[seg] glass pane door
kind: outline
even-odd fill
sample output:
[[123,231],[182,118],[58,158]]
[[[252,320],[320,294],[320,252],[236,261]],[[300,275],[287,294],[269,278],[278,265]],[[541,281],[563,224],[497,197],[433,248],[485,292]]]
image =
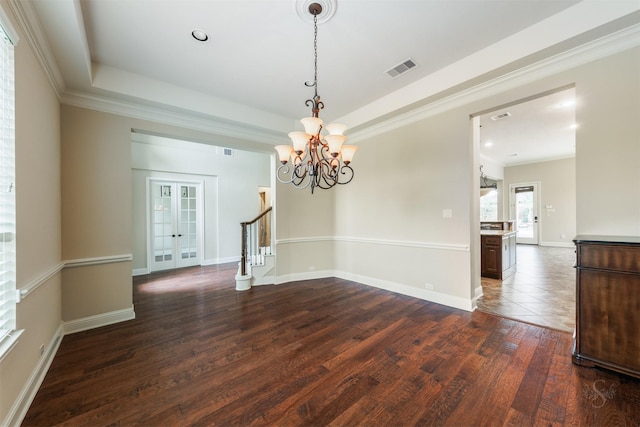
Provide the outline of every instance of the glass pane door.
[[174,221],[175,223],[173,202],[172,198],[175,192],[175,185],[164,182],[152,182],[151,187],[152,201],[151,223],[152,235],[151,244],[152,260],[151,271],[175,268],[175,259],[174,250],[175,240]]
[[537,199],[536,184],[530,185],[516,185],[513,189],[512,198],[513,196],[512,205],[515,210],[515,215],[517,235],[517,243],[530,244],[538,244],[538,226]]
[[149,249],[151,252],[149,270],[156,271],[196,265],[201,264],[200,249],[202,228],[200,222],[200,184],[181,183],[151,180],[150,184],[151,208]]
[[178,261],[179,266],[195,265],[199,264],[198,213],[197,208],[198,199],[197,201],[198,190],[196,185],[192,185],[180,184],[180,225],[179,230],[180,252],[180,258]]

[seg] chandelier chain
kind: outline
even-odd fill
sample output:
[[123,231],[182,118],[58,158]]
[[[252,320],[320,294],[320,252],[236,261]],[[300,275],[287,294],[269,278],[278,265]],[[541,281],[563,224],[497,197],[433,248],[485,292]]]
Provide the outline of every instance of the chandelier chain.
[[317,14],[314,14],[314,77],[315,95],[317,98],[318,86],[318,81],[317,74],[318,68],[317,63],[318,59],[317,40],[317,32],[318,34],[317,25]]

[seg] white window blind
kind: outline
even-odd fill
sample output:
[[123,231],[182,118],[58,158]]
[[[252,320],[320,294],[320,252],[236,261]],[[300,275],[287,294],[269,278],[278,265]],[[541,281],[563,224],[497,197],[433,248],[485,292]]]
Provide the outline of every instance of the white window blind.
[[0,343],[7,338],[10,332],[15,329],[16,307],[15,230],[15,123],[14,62],[14,49],[11,41],[2,27],[0,26],[0,184]]

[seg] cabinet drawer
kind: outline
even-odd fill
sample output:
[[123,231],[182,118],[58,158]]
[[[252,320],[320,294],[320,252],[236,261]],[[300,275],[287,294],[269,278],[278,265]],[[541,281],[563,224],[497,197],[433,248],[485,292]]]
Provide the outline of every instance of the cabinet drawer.
[[640,273],[640,246],[630,246],[594,244],[582,244],[579,249],[578,266],[584,268],[588,268],[614,270],[623,272]]
[[482,242],[484,245],[499,246],[502,244],[502,237],[500,236],[483,236],[482,238]]

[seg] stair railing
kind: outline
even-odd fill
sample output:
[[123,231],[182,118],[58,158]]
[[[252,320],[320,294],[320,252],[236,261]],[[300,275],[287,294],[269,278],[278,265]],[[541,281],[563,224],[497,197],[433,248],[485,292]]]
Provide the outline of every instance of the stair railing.
[[261,247],[271,247],[271,215],[272,207],[269,207],[251,221],[241,222],[242,232],[241,261],[241,275],[245,277],[246,273],[247,258],[253,263],[263,255],[259,252]]

